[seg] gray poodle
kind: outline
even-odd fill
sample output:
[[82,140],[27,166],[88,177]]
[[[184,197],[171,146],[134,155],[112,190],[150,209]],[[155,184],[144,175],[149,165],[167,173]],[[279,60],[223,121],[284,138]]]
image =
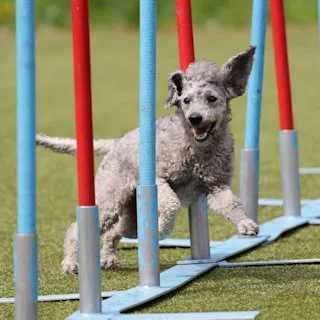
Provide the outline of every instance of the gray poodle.
[[[234,163],[234,141],[229,126],[231,118],[230,100],[242,95],[245,91],[249,75],[252,67],[255,48],[251,46],[245,51],[231,58],[221,67],[211,61],[203,60],[190,64],[186,72],[176,71],[169,76],[169,90],[165,108],[178,107],[174,113],[158,119],[156,123],[156,183],[158,187],[159,239],[164,239],[172,233],[175,220],[182,206],[188,206],[195,202],[201,194],[205,194],[209,208],[225,217],[232,222],[241,235],[256,235],[259,230],[258,225],[247,217],[240,201],[234,194],[230,186],[233,175]],[[103,246],[101,250],[101,266],[106,269],[120,267],[117,255],[117,247],[121,237],[137,238],[136,187],[139,183],[139,127],[117,139],[102,140],[94,140],[94,150],[96,155],[103,155],[103,159],[95,176],[96,202],[99,207],[100,230],[103,235]],[[77,242],[77,223],[73,222],[66,233],[62,266],[63,273],[78,273]],[[39,134],[36,138],[37,144],[61,153],[76,154],[76,143],[74,139],[54,138]]]

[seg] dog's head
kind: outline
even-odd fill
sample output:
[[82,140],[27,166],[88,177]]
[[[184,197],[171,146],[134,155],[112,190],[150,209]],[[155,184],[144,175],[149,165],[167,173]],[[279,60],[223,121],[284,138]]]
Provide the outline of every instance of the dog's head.
[[200,144],[210,140],[224,124],[230,121],[230,113],[229,100],[242,95],[245,91],[252,66],[254,58],[255,47],[251,46],[245,51],[231,58],[221,67],[212,62],[205,60],[198,61],[189,65],[186,72],[178,71],[171,74],[169,78],[169,92],[165,108],[169,108],[175,105],[182,110],[183,114],[193,133],[195,141]]

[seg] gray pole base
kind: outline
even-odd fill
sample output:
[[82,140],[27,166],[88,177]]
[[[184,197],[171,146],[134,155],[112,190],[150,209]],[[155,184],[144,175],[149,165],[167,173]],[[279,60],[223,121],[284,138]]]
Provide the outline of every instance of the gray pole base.
[[38,319],[38,289],[37,282],[38,273],[37,266],[37,238],[36,234],[21,234],[17,233],[14,238],[14,245],[15,249],[14,256],[15,294],[15,320],[33,320]]
[[202,195],[198,200],[198,201],[193,204],[189,207],[189,225],[190,235],[191,257],[193,260],[208,259],[210,258],[210,243],[209,236],[208,215],[208,211],[205,200]]
[[248,217],[258,223],[258,205],[259,183],[259,149],[241,149],[241,157],[240,180],[240,198],[244,206]]
[[80,312],[84,314],[92,314],[101,313],[101,289],[100,266],[100,234],[99,227],[98,206],[78,206],[77,209],[78,236],[79,258],[79,274],[80,296]]
[[139,273],[139,286],[146,287],[156,287],[160,286],[160,277],[159,254],[158,216],[157,187],[156,185],[138,185],[136,191],[137,197],[138,231],[138,251]]
[[284,207],[284,215],[294,217],[301,217],[300,202],[300,179],[299,170],[298,151],[297,132],[294,130],[284,130],[280,132],[279,136],[280,142],[281,166],[282,178],[282,184]]

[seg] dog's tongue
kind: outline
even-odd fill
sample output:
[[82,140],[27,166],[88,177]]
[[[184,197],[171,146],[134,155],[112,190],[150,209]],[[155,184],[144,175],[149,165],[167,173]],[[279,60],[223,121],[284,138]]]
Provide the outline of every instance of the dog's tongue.
[[206,139],[211,128],[211,124],[206,125],[208,126],[202,128],[196,127],[194,128],[195,136],[196,140],[201,141]]
[[198,136],[202,135],[206,133],[210,130],[211,126],[211,124],[208,124],[207,126],[203,128],[195,127],[195,132],[197,136]]

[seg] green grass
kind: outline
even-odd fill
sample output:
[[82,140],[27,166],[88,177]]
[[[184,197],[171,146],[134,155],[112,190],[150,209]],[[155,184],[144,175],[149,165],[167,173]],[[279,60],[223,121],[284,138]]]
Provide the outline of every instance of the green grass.
[[[310,266],[216,269],[169,296],[155,302],[135,312],[158,312],[260,310],[262,314],[259,319],[320,319],[320,267]],[[117,137],[138,125],[138,34],[134,32],[94,30],[91,39],[92,61],[92,77],[95,137]],[[64,276],[60,274],[60,263],[63,254],[62,247],[65,231],[70,222],[74,220],[77,197],[76,168],[75,158],[56,154],[40,148],[37,152],[37,174],[39,257],[39,278],[40,294],[52,294],[78,292],[77,276]],[[0,241],[2,245],[0,256],[0,296],[7,297],[14,295],[12,259],[13,235],[16,231],[15,96],[15,36],[10,33],[0,38],[0,104],[2,119],[0,134],[1,139],[0,196],[1,209],[0,220]],[[72,55],[71,36],[69,32],[49,29],[40,29],[37,36],[37,130],[50,135],[74,136]],[[295,124],[299,132],[300,166],[319,166],[319,120],[320,114],[318,85],[320,77],[319,53],[317,42],[317,27],[291,27],[288,31]],[[281,197],[281,180],[279,170],[278,135],[278,118],[271,35],[268,30],[267,37],[261,135],[261,167],[260,190],[263,197]],[[305,258],[319,258],[320,227],[308,226],[290,233],[269,246],[257,249],[237,257],[236,261]],[[250,41],[250,30],[242,30],[210,28],[195,30],[195,45],[198,58],[207,57],[221,64],[230,56],[246,48]],[[177,39],[174,31],[160,31],[158,35],[157,64],[157,111],[158,117],[166,112],[162,108],[167,92],[167,75],[178,67]],[[123,245],[119,251],[122,267],[119,271],[102,271],[102,290],[123,290],[138,284],[137,249]],[[237,169],[234,181],[234,190],[238,191],[239,150],[243,147],[246,97],[233,101],[233,131],[235,136]],[[40,303],[40,319],[62,319],[78,308],[78,302]],[[211,239],[221,240],[235,234],[233,227],[221,217],[210,214]],[[176,261],[189,255],[189,249],[160,249],[162,270],[174,265]],[[320,181],[318,176],[302,176],[301,181],[302,197],[313,198],[319,197]],[[179,216],[173,237],[188,237],[188,226],[187,217],[185,213]],[[259,212],[260,223],[282,214],[281,208],[261,208]],[[13,319],[13,305],[0,305],[0,319]]]

